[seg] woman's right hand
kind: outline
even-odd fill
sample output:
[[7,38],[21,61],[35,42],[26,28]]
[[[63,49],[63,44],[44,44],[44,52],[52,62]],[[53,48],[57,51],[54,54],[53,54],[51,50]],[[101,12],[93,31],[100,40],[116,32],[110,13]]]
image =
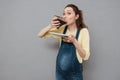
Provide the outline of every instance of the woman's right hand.
[[52,27],[59,27],[60,23],[58,19],[57,21],[58,17],[54,16],[51,21],[49,25]]
[[42,38],[51,28],[55,27],[59,27],[60,22],[57,20],[59,18],[55,16],[56,17],[53,17],[49,25],[41,30],[38,34],[38,36]]

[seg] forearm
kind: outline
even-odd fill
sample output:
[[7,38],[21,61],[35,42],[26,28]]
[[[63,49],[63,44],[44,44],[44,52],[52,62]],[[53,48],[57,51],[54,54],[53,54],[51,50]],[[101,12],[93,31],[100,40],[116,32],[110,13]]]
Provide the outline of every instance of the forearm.
[[57,21],[55,20],[59,18],[58,17],[54,17],[53,19],[52,17],[52,20],[50,24],[46,27],[41,30],[38,34],[38,37],[42,37],[41,38],[52,28],[56,27],[60,24],[58,20]]
[[77,50],[79,54],[82,58],[85,58],[86,54],[85,50],[81,48],[81,47],[78,41],[75,39],[73,42],[73,43]]
[[51,28],[51,25],[48,25],[48,26],[44,28],[38,33],[38,37],[42,38]]

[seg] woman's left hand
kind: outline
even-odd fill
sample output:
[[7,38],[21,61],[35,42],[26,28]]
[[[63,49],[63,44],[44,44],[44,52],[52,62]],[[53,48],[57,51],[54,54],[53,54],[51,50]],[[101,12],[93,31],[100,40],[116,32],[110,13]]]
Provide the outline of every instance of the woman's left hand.
[[63,41],[70,43],[73,43],[75,41],[75,37],[72,35],[70,35],[66,37],[62,37]]

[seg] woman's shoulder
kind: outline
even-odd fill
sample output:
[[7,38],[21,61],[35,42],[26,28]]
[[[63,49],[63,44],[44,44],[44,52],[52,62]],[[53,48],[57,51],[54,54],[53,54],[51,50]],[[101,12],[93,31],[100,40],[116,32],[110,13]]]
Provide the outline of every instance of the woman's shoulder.
[[88,31],[89,33],[88,28],[83,28],[80,30],[82,33],[86,33],[87,32],[88,34]]

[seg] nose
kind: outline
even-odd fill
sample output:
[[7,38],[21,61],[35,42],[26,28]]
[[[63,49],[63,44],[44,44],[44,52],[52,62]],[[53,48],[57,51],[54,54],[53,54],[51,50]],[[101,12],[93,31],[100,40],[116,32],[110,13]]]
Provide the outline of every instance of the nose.
[[65,21],[66,16],[64,15],[62,16]]
[[65,15],[63,15],[63,18],[65,18]]

